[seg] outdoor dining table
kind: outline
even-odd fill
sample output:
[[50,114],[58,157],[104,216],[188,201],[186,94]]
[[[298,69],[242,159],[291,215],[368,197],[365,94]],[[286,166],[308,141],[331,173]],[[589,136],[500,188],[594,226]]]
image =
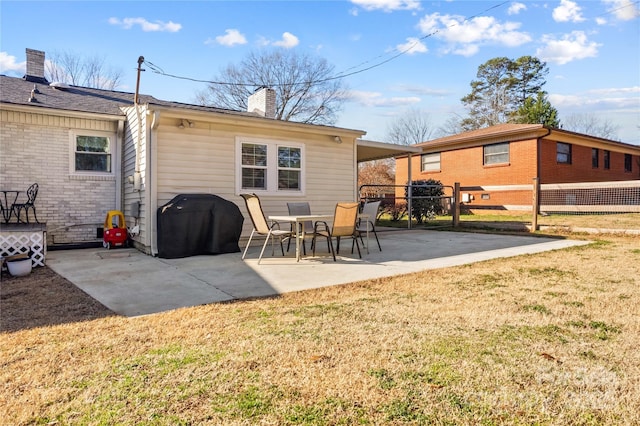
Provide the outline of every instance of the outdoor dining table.
[[[321,214],[319,215],[311,214],[309,215],[270,215],[267,219],[277,222],[284,222],[295,223],[296,253],[296,261],[299,262],[300,258],[300,241],[304,240],[305,234],[303,223],[309,221],[329,221],[333,220],[334,216],[330,214]],[[369,236],[369,224],[367,221],[367,241],[366,248],[368,254]],[[359,218],[367,219],[369,215],[359,215]]]
[[329,221],[333,219],[333,215],[327,214],[321,215],[311,214],[309,215],[275,215],[269,216],[269,220],[280,222],[286,222],[295,223],[296,252],[296,261],[300,261],[300,243],[301,239],[304,239],[305,233],[303,223],[309,221]]
[[[21,191],[17,190],[0,190],[3,194],[4,198],[4,203],[2,206],[2,213],[5,223],[9,223],[12,213],[14,204],[15,204]],[[8,202],[9,198],[8,194],[15,194],[11,203]]]

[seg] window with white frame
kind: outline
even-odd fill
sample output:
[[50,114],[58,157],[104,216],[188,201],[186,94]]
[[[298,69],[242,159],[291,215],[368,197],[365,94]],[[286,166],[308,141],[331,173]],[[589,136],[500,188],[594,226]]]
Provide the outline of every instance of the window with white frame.
[[271,193],[286,192],[290,193],[303,192],[303,168],[304,146],[299,144],[247,139],[239,139],[237,144],[240,162],[237,173],[238,192],[246,191]]
[[76,132],[71,135],[71,150],[72,154],[71,165],[71,172],[95,174],[113,173],[112,164],[112,157],[114,150],[114,140],[112,135],[87,132]]
[[509,143],[507,142],[505,143],[500,143],[488,145],[483,146],[483,165],[502,164],[509,163],[510,159],[509,154]]
[[429,172],[440,171],[441,169],[440,160],[441,162],[441,155],[438,151],[438,153],[422,154],[421,157],[421,172]]

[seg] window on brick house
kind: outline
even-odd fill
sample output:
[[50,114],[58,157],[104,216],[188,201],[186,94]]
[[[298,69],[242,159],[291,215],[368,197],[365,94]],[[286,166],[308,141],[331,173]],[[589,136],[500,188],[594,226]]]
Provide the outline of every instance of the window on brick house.
[[303,160],[304,146],[290,143],[284,144],[272,141],[242,139],[238,141],[238,156],[240,163],[237,168],[237,189],[239,193],[247,190],[266,193],[295,192],[302,193],[304,185],[303,178]]
[[425,154],[421,155],[421,172],[427,172],[440,171],[441,169],[440,160],[441,162],[441,157],[440,153],[433,153],[429,154]]
[[592,148],[592,167],[594,168],[598,168],[599,166],[599,149],[597,148]]
[[624,154],[624,171],[627,172],[632,172],[632,158],[631,154]]
[[557,142],[557,163],[562,164],[572,164],[572,148],[571,144]]
[[603,155],[603,163],[604,169],[610,169],[610,151],[606,150],[604,150]]
[[483,146],[483,164],[485,165],[498,164],[509,163],[510,160],[509,155],[509,142],[505,143],[501,143],[488,145]]
[[78,133],[73,135],[73,171],[77,172],[100,173],[112,173],[112,156],[113,146],[111,137],[105,135],[87,134]]

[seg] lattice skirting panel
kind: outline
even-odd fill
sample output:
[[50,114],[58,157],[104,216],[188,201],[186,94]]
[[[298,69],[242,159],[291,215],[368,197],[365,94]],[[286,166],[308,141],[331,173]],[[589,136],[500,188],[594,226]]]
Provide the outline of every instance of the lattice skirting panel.
[[32,266],[44,266],[46,253],[46,231],[29,231],[15,232],[0,232],[0,256],[7,257],[25,253],[30,254],[32,262]]

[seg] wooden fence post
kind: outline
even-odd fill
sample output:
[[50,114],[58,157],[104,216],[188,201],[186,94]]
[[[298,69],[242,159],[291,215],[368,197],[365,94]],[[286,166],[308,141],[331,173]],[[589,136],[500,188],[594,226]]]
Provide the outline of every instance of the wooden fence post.
[[455,181],[454,185],[453,204],[454,202],[453,209],[453,226],[458,228],[460,219],[460,183]]
[[532,221],[531,232],[536,232],[538,227],[537,220],[538,222],[539,206],[539,193],[540,191],[539,178],[535,177],[537,178],[533,178],[532,202]]

